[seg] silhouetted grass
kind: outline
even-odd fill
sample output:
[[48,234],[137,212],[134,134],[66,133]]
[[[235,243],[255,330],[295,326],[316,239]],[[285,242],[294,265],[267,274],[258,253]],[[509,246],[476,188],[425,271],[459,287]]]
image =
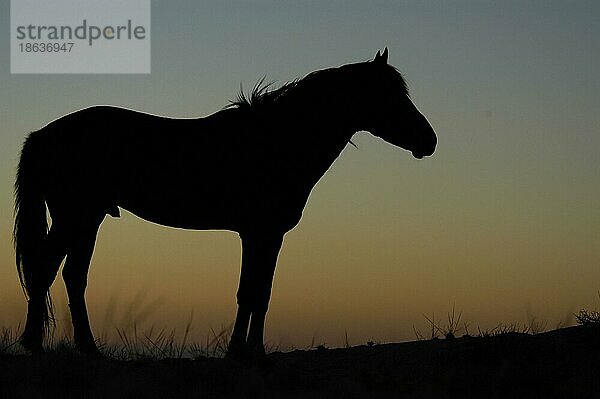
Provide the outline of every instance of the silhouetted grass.
[[[154,327],[140,328],[151,316],[160,305],[160,300],[146,302],[144,294],[137,294],[127,306],[119,306],[118,299],[113,295],[109,300],[104,317],[105,325],[113,325],[119,322],[123,327],[113,327],[117,339],[110,340],[108,330],[101,331],[96,342],[102,354],[111,359],[120,360],[143,360],[221,358],[225,356],[233,325],[223,326],[217,330],[210,328],[205,339],[199,342],[189,342],[193,323],[193,312],[192,310],[183,330],[159,328]],[[470,324],[465,321],[461,324],[463,313],[457,310],[454,303],[447,313],[445,322],[436,318],[434,313],[423,316],[427,322],[427,334],[423,333],[413,325],[414,333],[418,341],[456,338],[460,336],[467,337],[495,337],[513,333],[533,335],[547,331],[547,322],[529,314],[525,323],[499,323],[490,329],[477,326],[475,334],[470,329]],[[14,328],[3,327],[0,331],[0,355],[22,355],[26,353],[17,342],[22,329],[20,325]],[[46,338],[45,345],[47,351],[57,354],[75,352],[74,345],[71,339],[70,321],[64,325],[64,336],[57,337],[56,331]],[[570,313],[557,324],[557,329],[572,325],[573,315],[578,325],[600,324],[600,311],[581,309],[578,314]],[[325,351],[330,348],[323,341],[319,341],[316,332],[305,350]],[[266,353],[281,352],[281,345],[267,342],[265,346]],[[348,330],[344,330],[343,348],[351,348]],[[371,339],[364,343],[370,348],[381,343]],[[119,318],[116,310],[120,308],[125,310]],[[296,347],[289,347],[290,352]]]
[[105,358],[89,357],[76,351],[71,339],[71,332],[66,326],[57,334],[50,335],[45,343],[47,353],[42,356],[28,356],[17,341],[23,327],[0,328],[0,397],[173,397],[182,398],[295,397],[340,397],[349,398],[382,397],[595,397],[600,390],[600,364],[596,361],[600,355],[600,316],[598,310],[582,310],[576,315],[570,314],[558,323],[564,327],[575,319],[580,326],[545,332],[548,323],[530,314],[524,323],[499,323],[491,328],[471,327],[454,304],[443,318],[426,315],[427,329],[425,335],[413,326],[418,342],[380,343],[373,339],[356,346],[350,344],[351,331],[343,330],[342,348],[329,348],[316,332],[306,349],[281,353],[279,345],[266,344],[267,359],[264,366],[250,365],[224,359],[232,329],[231,324],[209,330],[204,340],[192,342],[193,311],[181,329],[158,328],[147,323],[158,306],[158,301],[146,301],[138,294],[131,304],[122,307],[115,298],[110,300],[105,315],[106,328],[98,336],[97,344]]
[[[175,329],[161,329],[151,326],[145,329],[140,329],[135,320],[131,326],[115,328],[118,341],[109,343],[106,337],[110,334],[102,332],[96,342],[102,354],[110,359],[127,361],[132,360],[143,360],[221,358],[225,356],[233,325],[223,326],[217,330],[211,328],[202,342],[190,342],[193,320],[192,311],[183,331],[179,332]],[[447,315],[447,320],[445,324],[431,316],[423,315],[429,325],[429,336],[425,337],[421,331],[412,326],[418,341],[434,340],[442,338],[451,339],[458,337],[462,332],[465,337],[493,337],[511,333],[528,334],[538,334],[545,331],[546,324],[533,317],[526,323],[500,323],[493,327],[484,329],[478,326],[476,334],[472,335],[469,330],[469,325],[466,321],[460,326],[462,312],[456,312],[454,305]],[[21,355],[26,353],[17,342],[21,332],[21,325],[14,328],[3,327],[0,331],[0,355]],[[47,352],[58,354],[77,351],[68,333],[58,339],[54,333],[46,339],[45,346]],[[600,324],[600,313],[596,311],[581,310],[575,317],[579,325]],[[322,351],[329,349],[325,342],[318,340],[317,334],[313,334],[310,344],[303,349]],[[265,342],[265,353],[281,352],[281,345]],[[351,348],[347,330],[345,330],[343,348]],[[368,340],[364,343],[368,348],[382,343],[373,340]],[[288,351],[293,351],[296,347],[289,347]]]
[[15,329],[8,328],[3,326],[0,331],[0,354],[17,354],[21,349],[18,343],[18,339],[20,334],[21,329],[20,325]]
[[[526,322],[522,323],[515,322],[509,323],[499,323],[493,327],[489,328],[483,328],[477,325],[477,332],[474,336],[469,330],[470,324],[466,321],[461,324],[462,312],[457,312],[454,303],[447,314],[445,323],[435,318],[435,312],[429,316],[424,314],[423,316],[427,322],[428,326],[426,335],[413,325],[413,331],[418,341],[427,340],[434,340],[442,338],[449,339],[453,339],[461,335],[468,337],[490,337],[513,333],[526,334],[535,335],[547,331],[547,321],[538,319],[535,315],[529,314]],[[582,309],[579,316],[575,315],[580,325],[579,318],[587,320],[594,320],[594,317],[599,318],[598,312],[589,312]],[[556,329],[564,328],[572,325],[571,320],[571,313],[567,317],[557,323]]]
[[[453,304],[452,309],[448,312],[447,317],[447,322],[445,325],[441,325],[440,322],[436,322],[434,313],[433,312],[431,318],[424,314],[425,319],[429,322],[430,328],[430,335],[431,339],[437,339],[441,335],[447,339],[452,339],[456,337],[459,333],[460,329],[460,321],[462,316],[462,312],[456,313],[455,308],[455,304]],[[422,339],[422,334],[418,333]],[[414,331],[417,333],[417,330]]]
[[596,324],[600,323],[600,312],[596,311],[594,311],[580,310],[578,314],[576,315],[575,316],[579,325],[583,325]]
[[587,315],[583,325],[541,333],[540,329],[547,324],[531,316],[526,323],[501,323],[489,329],[478,328],[472,337],[468,323],[462,321],[462,314],[453,307],[444,321],[427,316],[433,339],[401,343],[377,344],[371,340],[362,345],[351,346],[348,330],[344,331],[344,348],[329,348],[314,334],[308,350],[296,350],[285,353],[277,352],[278,346],[267,345],[267,366],[251,366],[222,358],[226,351],[232,326],[211,329],[203,342],[190,342],[193,313],[183,329],[139,328],[137,323],[117,329],[118,340],[109,344],[99,338],[98,343],[105,358],[89,357],[76,351],[69,337],[56,338],[53,334],[46,342],[47,353],[43,356],[26,356],[18,343],[21,327],[0,329],[0,377],[1,397],[175,397],[180,398],[295,397],[343,397],[348,398],[387,397],[592,397],[600,391],[600,367],[597,361],[600,351],[597,311],[582,311],[579,315]]
[[[109,359],[126,361],[133,360],[153,360],[190,358],[194,359],[205,357],[221,358],[225,355],[232,327],[224,327],[218,332],[212,329],[205,342],[199,343],[189,343],[189,336],[191,325],[191,320],[182,333],[178,334],[176,330],[156,329],[152,327],[144,331],[138,330],[135,325],[131,328],[118,328],[117,333],[120,341],[115,343],[108,343],[100,339],[95,340],[101,353]],[[0,331],[0,355],[22,355],[26,353],[19,344],[18,340],[21,333],[21,327],[11,328],[4,327]],[[52,336],[45,341],[45,351],[49,353],[58,354],[71,352],[76,354],[75,346],[71,338],[65,336],[57,339]],[[267,349],[273,347],[267,345]]]
[[[595,310],[589,310],[583,309],[578,312],[575,316],[578,325],[596,325],[600,324],[600,312]],[[600,289],[597,293],[600,300]]]

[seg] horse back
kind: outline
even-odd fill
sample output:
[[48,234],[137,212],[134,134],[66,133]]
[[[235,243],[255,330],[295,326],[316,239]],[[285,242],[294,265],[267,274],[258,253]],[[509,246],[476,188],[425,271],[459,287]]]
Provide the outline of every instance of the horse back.
[[115,107],[100,106],[85,109],[68,115],[53,122],[43,129],[47,148],[51,149],[47,163],[52,165],[49,184],[53,198],[60,197],[74,203],[85,201],[109,214],[118,215],[118,207],[125,208],[143,218],[160,224],[185,228],[242,230],[245,225],[260,223],[272,219],[288,226],[294,226],[299,220],[306,199],[298,199],[300,194],[285,185],[291,182],[286,177],[280,152],[267,137],[249,133],[259,129],[232,110],[226,110],[205,118],[191,119],[167,118]]

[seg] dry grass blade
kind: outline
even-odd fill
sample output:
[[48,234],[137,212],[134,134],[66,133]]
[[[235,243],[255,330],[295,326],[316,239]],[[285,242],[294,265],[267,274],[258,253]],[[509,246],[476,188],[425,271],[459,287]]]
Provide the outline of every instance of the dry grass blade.
[[448,323],[446,327],[443,332],[444,332],[444,337],[448,339],[455,338],[458,333],[459,329],[460,322],[462,315],[462,311],[456,315],[455,310],[455,304],[453,304],[451,312],[448,313]]
[[5,354],[14,352],[17,348],[21,329],[20,325],[15,329],[3,327],[0,333],[0,353]]
[[228,326],[230,327],[222,327],[221,331],[217,334],[213,328],[211,328],[211,332],[213,337],[211,341],[207,345],[207,352],[212,348],[211,353],[212,357],[224,357],[227,351],[230,335],[233,325]]
[[433,312],[432,315],[431,320],[427,315],[423,315],[430,325],[430,339],[435,339],[439,338],[439,334],[442,331],[440,327],[436,324],[435,319],[435,315]]

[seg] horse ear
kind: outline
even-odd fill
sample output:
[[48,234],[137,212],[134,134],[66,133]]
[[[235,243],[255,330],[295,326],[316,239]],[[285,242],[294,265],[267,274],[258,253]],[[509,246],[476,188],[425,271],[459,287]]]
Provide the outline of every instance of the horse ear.
[[373,60],[374,63],[383,65],[387,64],[388,54],[388,50],[386,46],[382,54],[380,51],[378,51]]

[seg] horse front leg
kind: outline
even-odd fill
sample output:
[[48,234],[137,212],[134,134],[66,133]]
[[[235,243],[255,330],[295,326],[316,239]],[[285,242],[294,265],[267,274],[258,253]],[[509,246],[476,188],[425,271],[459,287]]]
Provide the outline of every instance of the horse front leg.
[[[283,234],[257,232],[242,235],[242,265],[239,288],[237,294],[238,310],[233,332],[228,349],[227,357],[236,359],[261,357],[265,355],[263,340],[265,319],[271,293],[272,283],[278,255],[283,241]],[[247,330],[250,323],[250,331]]]

